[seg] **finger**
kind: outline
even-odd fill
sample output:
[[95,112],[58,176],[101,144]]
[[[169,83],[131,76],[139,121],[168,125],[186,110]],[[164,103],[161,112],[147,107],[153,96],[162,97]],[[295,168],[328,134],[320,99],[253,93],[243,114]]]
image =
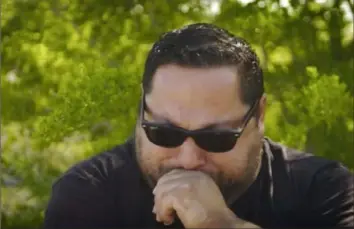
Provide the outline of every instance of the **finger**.
[[180,202],[175,202],[173,206],[178,216],[182,221],[187,222],[192,222],[203,221],[207,220],[207,215],[206,210],[202,204],[198,201],[193,199],[185,198]]
[[164,183],[158,183],[155,187],[153,191],[153,194],[156,196],[158,196],[162,194],[162,193],[169,192],[175,188],[176,188],[182,184],[179,182],[168,181]]
[[188,183],[172,182],[169,181],[164,184],[157,187],[155,191],[155,196],[154,200],[155,204],[153,210],[153,211],[157,216],[157,220],[163,222],[167,225],[171,224],[174,220],[175,216],[175,210],[173,206],[177,204],[181,201],[185,201],[185,197],[189,195],[188,193],[191,191],[191,187]]
[[156,186],[153,192],[155,196],[154,199],[155,204],[154,205],[152,212],[157,215],[156,216],[156,220],[161,222],[161,214],[164,214],[163,219],[167,225],[174,221],[174,214],[175,216],[173,209],[171,210],[172,212],[173,213],[169,212],[168,207],[170,203],[169,202],[168,198],[166,203],[165,197],[170,195],[176,192],[176,189],[184,189],[182,188],[186,185],[185,184],[181,184],[178,182],[166,182],[165,184]]
[[[169,225],[173,223],[175,216],[175,211],[173,207],[173,199],[175,195],[177,195],[181,196],[182,192],[184,197],[191,189],[191,185],[189,183],[185,183],[177,182],[173,180],[174,181],[166,181],[166,182],[162,184],[158,184],[155,188],[153,192],[155,196],[154,201],[155,201],[155,205],[154,206],[153,211],[156,215],[156,220],[159,221],[163,222],[167,225]],[[179,198],[182,199],[184,198]]]
[[173,171],[164,175],[159,179],[157,185],[162,184],[168,181],[173,181],[183,179],[183,180],[187,179],[191,179],[195,177],[196,177],[196,175],[195,171],[179,170],[173,170]]
[[175,169],[164,175],[159,179],[158,183],[163,183],[167,181],[184,178],[182,179],[196,179],[200,180],[201,179],[205,180],[205,179],[209,180],[211,179],[212,181],[212,177],[208,174],[204,172],[200,171],[191,170]]
[[[170,217],[172,217],[172,224],[176,216],[178,216],[183,222],[183,219],[187,219],[187,215],[191,215],[188,213],[188,209],[193,201],[189,198],[185,198],[185,195],[181,192],[177,193],[175,193],[175,194],[168,197],[167,201],[162,204],[161,208],[161,212],[159,216],[164,219],[164,221],[169,223],[171,222],[169,218]],[[170,208],[171,209],[173,209],[171,214]]]
[[[169,183],[169,184],[157,186],[156,187],[154,190],[154,202],[153,213],[157,214],[156,215],[156,220],[160,222],[162,221],[161,216],[161,209],[165,200],[165,196],[166,196],[174,190],[180,184],[176,183]],[[166,221],[166,223],[173,222],[173,217],[172,219],[168,217],[164,217]]]
[[167,194],[164,195],[161,195],[163,196],[159,198],[155,197],[155,203],[154,207],[157,221],[162,222],[166,225],[169,225],[173,223],[174,221],[175,215],[175,211],[173,207],[174,196]]

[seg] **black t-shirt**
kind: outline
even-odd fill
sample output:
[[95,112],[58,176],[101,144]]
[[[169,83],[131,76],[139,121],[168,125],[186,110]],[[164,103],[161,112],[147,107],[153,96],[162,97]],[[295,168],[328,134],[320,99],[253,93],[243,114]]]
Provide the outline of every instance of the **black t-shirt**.
[[[238,217],[264,228],[273,228],[280,227],[295,228],[354,227],[354,194],[353,175],[344,167],[340,163],[293,150],[264,138],[262,167],[256,180],[244,194],[230,206],[233,211]],[[138,227],[161,228],[183,228],[181,222],[177,219],[174,225],[166,226],[155,221],[155,216],[152,212],[153,204],[153,197],[152,190],[144,181],[136,161],[133,140],[129,141],[113,149],[76,164],[57,180],[53,187],[52,194],[46,211],[44,225],[45,229],[82,229],[98,229]]]

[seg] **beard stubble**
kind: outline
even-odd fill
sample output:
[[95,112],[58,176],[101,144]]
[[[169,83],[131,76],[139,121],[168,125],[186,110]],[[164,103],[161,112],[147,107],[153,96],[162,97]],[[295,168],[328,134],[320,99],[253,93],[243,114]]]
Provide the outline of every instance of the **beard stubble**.
[[[227,204],[230,204],[238,199],[251,185],[256,179],[260,169],[261,165],[262,151],[258,145],[254,144],[249,147],[247,154],[249,154],[246,168],[242,177],[232,177],[224,172],[220,170],[217,174],[203,171],[200,171],[206,174],[212,178],[219,188]],[[151,188],[153,189],[156,185],[159,179],[164,175],[175,169],[183,169],[185,168],[166,166],[162,165],[158,165],[152,160],[143,156],[143,151],[142,140],[138,130],[135,133],[135,152],[137,161],[140,168],[142,172],[143,177]]]

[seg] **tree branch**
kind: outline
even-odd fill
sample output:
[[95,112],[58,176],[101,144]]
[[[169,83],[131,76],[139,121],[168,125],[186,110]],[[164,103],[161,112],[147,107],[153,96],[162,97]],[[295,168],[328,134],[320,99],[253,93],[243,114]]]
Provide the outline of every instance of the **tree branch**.
[[354,3],[352,2],[350,1],[352,0],[346,0],[351,10],[352,14],[353,16],[354,14]]

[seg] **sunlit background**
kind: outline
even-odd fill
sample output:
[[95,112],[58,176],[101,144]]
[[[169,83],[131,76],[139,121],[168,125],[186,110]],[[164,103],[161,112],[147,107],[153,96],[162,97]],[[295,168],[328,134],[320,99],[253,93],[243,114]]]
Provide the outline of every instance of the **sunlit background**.
[[266,116],[266,132],[269,137],[295,148],[340,161],[354,170],[353,141],[353,52],[353,0],[324,1],[294,0],[289,1],[281,0],[247,1],[225,0],[214,1],[200,0],[121,0],[117,1],[71,0],[1,0],[1,106],[2,188],[2,227],[7,229],[37,227],[41,224],[52,182],[71,165],[122,142],[130,135],[135,122],[142,70],[147,51],[162,32],[194,22],[213,22],[248,40],[252,44],[259,56],[264,70],[266,89],[269,103]]

